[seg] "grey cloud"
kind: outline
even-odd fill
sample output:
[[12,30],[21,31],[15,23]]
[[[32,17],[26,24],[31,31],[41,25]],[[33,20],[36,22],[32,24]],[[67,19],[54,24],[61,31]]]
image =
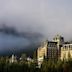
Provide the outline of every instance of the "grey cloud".
[[1,23],[5,22],[7,24],[11,26],[16,26],[19,30],[26,31],[30,31],[39,32],[46,36],[47,38],[51,39],[53,38],[56,33],[57,35],[57,33],[62,35],[64,36],[66,40],[68,40],[72,38],[72,31],[71,33],[72,27],[72,4],[71,6],[72,1],[70,0],[0,0],[0,21]]

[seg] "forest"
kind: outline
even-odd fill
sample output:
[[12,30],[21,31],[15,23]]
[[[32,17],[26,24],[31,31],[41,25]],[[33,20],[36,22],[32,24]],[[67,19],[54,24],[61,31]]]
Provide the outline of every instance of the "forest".
[[72,72],[72,59],[66,60],[61,61],[61,60],[54,61],[52,60],[44,60],[40,68],[38,68],[37,63],[36,61],[32,62],[27,62],[26,60],[22,61],[18,61],[17,63],[9,63],[6,58],[0,58],[0,72]]

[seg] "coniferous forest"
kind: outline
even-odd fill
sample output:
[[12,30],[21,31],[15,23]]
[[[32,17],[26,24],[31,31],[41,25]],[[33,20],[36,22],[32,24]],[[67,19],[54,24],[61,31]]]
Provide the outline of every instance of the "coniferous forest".
[[50,60],[46,61],[48,60],[44,60],[40,68],[37,67],[37,63],[35,62],[28,62],[24,60],[25,61],[19,61],[15,63],[10,63],[4,58],[0,58],[0,72],[72,72],[72,59],[71,59],[67,61],[66,60],[60,61],[62,60],[55,61],[51,60],[53,61]]

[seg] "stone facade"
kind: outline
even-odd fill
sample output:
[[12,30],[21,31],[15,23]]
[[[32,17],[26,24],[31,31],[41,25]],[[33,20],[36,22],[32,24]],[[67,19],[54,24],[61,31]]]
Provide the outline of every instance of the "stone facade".
[[62,36],[58,35],[56,35],[53,39],[54,42],[57,42],[58,54],[58,58],[60,58],[61,54],[61,47],[63,46],[64,42],[64,38]]
[[57,42],[49,41],[45,41],[47,42],[44,42],[42,46],[38,48],[37,53],[38,64],[40,65],[43,61],[45,59],[54,59],[54,60],[58,59],[58,53]]
[[64,44],[62,48],[61,46],[61,60],[69,60],[67,59],[72,58],[72,44]]
[[41,47],[38,48],[37,53],[38,65],[40,65],[43,61],[45,56],[46,58],[47,56],[47,40],[46,42],[42,43]]

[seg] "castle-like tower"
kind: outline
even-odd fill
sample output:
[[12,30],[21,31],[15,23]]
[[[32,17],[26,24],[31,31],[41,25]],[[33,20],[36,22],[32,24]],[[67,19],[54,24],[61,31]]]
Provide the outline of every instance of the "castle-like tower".
[[62,57],[61,56],[61,47],[63,46],[64,42],[64,37],[60,36],[61,35],[56,35],[53,39],[54,42],[57,42],[58,54],[58,58]]
[[64,38],[62,36],[58,35],[56,35],[53,39],[54,42],[58,42],[57,43],[58,48],[61,48],[64,43]]

